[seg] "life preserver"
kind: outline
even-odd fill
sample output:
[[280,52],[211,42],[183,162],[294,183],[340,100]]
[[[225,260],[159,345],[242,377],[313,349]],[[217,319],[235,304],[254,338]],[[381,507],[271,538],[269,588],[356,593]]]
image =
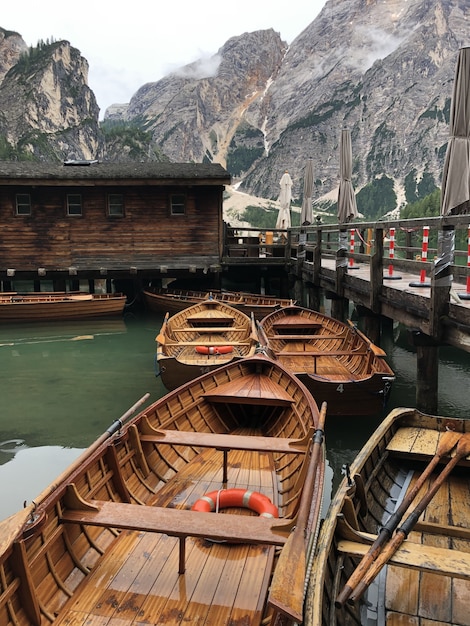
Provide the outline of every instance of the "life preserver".
[[230,354],[233,350],[233,346],[196,346],[196,351],[200,354],[212,355],[213,354]]
[[193,511],[206,512],[218,511],[220,509],[230,507],[239,507],[248,508],[256,512],[262,517],[275,518],[279,517],[278,509],[267,496],[261,493],[253,491],[237,488],[223,489],[211,492],[206,494],[196,501],[191,508]]

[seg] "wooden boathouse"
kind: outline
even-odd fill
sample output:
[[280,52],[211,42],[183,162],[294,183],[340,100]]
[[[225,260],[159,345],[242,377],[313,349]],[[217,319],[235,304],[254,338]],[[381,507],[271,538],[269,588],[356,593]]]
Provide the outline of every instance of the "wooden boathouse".
[[0,161],[0,278],[4,291],[14,290],[15,282],[34,279],[38,291],[42,282],[52,281],[55,291],[76,288],[79,280],[88,280],[93,289],[93,280],[101,280],[113,281],[143,282],[171,272],[175,275],[204,275],[219,265],[223,247],[222,205],[224,188],[231,180],[227,171],[218,164],[173,163],[106,163],[95,161],[71,161],[55,164]]

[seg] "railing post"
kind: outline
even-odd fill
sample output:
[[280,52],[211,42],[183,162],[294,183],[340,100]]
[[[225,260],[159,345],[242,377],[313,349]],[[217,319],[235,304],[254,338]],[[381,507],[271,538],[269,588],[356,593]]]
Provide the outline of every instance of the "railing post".
[[429,315],[429,335],[436,339],[440,338],[442,331],[442,319],[448,314],[450,293],[453,278],[452,271],[452,267],[454,259],[455,239],[455,231],[453,226],[445,225],[438,231],[438,251],[437,258],[434,263],[431,272],[430,312]]
[[384,230],[382,226],[376,226],[374,230],[374,240],[375,244],[374,248],[374,252],[371,256],[370,267],[370,309],[375,313],[380,313],[381,309],[380,296],[383,284],[384,250],[383,240],[384,236]]

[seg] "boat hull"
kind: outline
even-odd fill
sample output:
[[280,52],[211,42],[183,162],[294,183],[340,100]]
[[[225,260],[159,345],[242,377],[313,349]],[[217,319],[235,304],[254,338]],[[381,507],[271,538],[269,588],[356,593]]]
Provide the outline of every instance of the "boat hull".
[[152,312],[173,315],[192,305],[205,300],[209,297],[213,297],[227,304],[236,308],[249,316],[253,313],[256,319],[260,320],[274,310],[292,303],[289,299],[259,294],[252,294],[241,292],[234,292],[214,290],[203,291],[187,290],[157,289],[153,290],[145,289],[143,293],[146,304]]
[[56,295],[52,294],[46,295],[39,294],[31,295],[4,295],[0,294],[0,321],[18,322],[66,320],[75,320],[122,315],[126,302],[126,296],[122,294],[66,294]]
[[327,402],[330,415],[341,416],[377,416],[383,411],[388,402],[394,377],[390,375],[374,374],[356,381],[343,381],[327,380],[307,374],[299,373],[298,377],[314,397],[318,403]]
[[269,314],[259,322],[260,340],[271,357],[276,359],[301,379],[318,402],[327,401],[330,415],[345,416],[367,416],[380,414],[386,405],[395,376],[385,358],[385,352],[374,344],[351,324],[346,324],[315,311],[297,306],[289,306]]
[[[470,437],[470,423],[466,420],[425,415],[414,409],[395,409],[385,418],[355,459],[331,502],[318,542],[307,598],[304,626],[327,626],[333,623],[359,626],[369,624],[469,624],[470,592],[470,506],[468,498],[468,477],[470,461],[465,455],[438,488],[410,529],[407,537],[395,552],[384,552],[388,558],[362,594],[347,596],[345,592],[346,585],[356,590],[355,580],[350,578],[381,529],[388,524],[392,515],[398,516],[394,526],[403,527],[412,511],[417,511],[424,495],[428,494],[455,452],[455,448],[444,454],[420,489],[418,481],[447,436],[452,439],[448,429],[455,430],[463,442]],[[416,482],[419,489],[414,497],[410,494]],[[359,580],[366,580],[367,567],[359,576]],[[395,537],[393,525],[388,531],[390,537]]]
[[[277,577],[285,588],[289,573],[283,569],[278,549],[291,549],[288,537],[299,526],[305,558],[309,559],[318,532],[324,477],[324,453],[320,425],[322,421],[317,405],[300,382],[278,364],[260,355],[224,366],[167,395],[133,416],[135,409],[147,400],[146,395],[118,420],[26,508],[0,524],[0,625],[35,626],[114,622],[139,624],[263,624],[276,617],[277,607],[268,603],[269,589]],[[264,512],[273,510],[266,504],[268,497],[279,517],[263,517],[249,505],[224,508],[223,512],[200,512],[191,508],[206,494],[221,490],[255,492]],[[288,588],[303,598],[306,571],[297,589]],[[284,614],[278,623],[291,624]]]

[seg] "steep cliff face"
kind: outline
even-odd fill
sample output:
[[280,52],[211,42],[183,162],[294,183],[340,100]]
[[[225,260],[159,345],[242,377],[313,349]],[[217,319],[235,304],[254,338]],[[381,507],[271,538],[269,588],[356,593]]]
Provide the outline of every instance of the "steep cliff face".
[[238,129],[252,125],[247,113],[253,103],[256,110],[260,109],[269,80],[274,80],[281,66],[286,46],[272,29],[231,38],[214,56],[191,64],[155,83],[148,83],[136,92],[125,111],[111,110],[110,118],[130,120],[143,116],[147,119],[155,141],[173,161],[202,161],[206,159],[225,165],[230,144]]
[[[467,42],[470,5],[460,0],[389,0],[385,3],[378,0],[330,0],[316,20],[305,29],[289,48],[278,76],[269,91],[271,103],[266,129],[267,143],[272,146],[269,157],[295,174],[294,193],[299,194],[303,167],[307,156],[314,159],[317,197],[335,188],[339,178],[339,140],[342,127],[350,128],[352,135],[355,183],[358,188],[376,177],[385,175],[395,180],[398,197],[402,195],[405,176],[414,169],[418,179],[427,171],[439,186],[448,133],[449,107],[458,48]],[[244,184],[255,193],[274,188],[277,174],[267,162],[259,162]]]
[[18,57],[3,78],[0,90],[0,133],[6,143],[19,154],[42,160],[73,158],[96,158],[102,156],[102,138],[98,122],[99,109],[94,95],[88,86],[88,62],[67,41],[43,44]]
[[201,159],[206,158],[226,164],[243,189],[258,196],[277,198],[281,173],[288,168],[294,180],[293,194],[298,198],[302,196],[303,171],[307,157],[313,157],[316,176],[315,197],[334,195],[339,181],[339,139],[343,126],[352,132],[355,189],[383,175],[393,179],[399,203],[404,197],[405,177],[412,176],[417,182],[425,173],[439,186],[448,134],[449,107],[458,48],[468,43],[470,4],[463,0],[329,0],[320,14],[292,43],[288,50],[272,30],[248,34],[228,41],[213,61],[221,60],[213,77],[197,75],[197,63],[182,69],[181,75],[173,74],[158,82],[146,85],[135,94],[126,110],[117,114],[118,118],[130,120],[140,116],[150,120],[155,140],[173,160]]
[[18,62],[20,55],[27,50],[26,44],[22,38],[18,33],[0,28],[0,83],[8,71],[12,67]]

